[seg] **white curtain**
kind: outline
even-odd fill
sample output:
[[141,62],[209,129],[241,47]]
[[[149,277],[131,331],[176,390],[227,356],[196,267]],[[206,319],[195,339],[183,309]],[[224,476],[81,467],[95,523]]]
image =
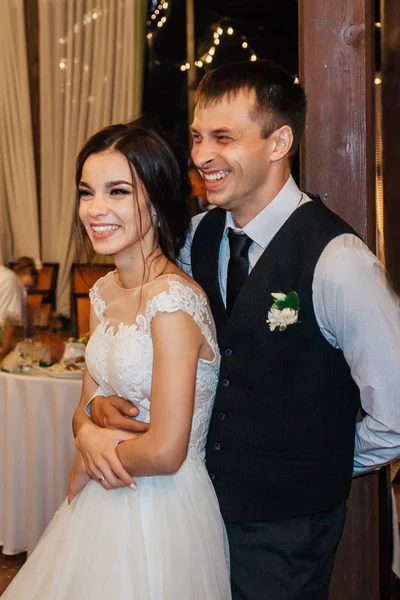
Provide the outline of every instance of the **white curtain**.
[[24,0],[1,0],[0,29],[0,199],[0,263],[6,264],[21,255],[39,257],[39,230],[37,204],[36,179],[34,161],[29,87],[25,27]]
[[75,196],[74,177],[76,155],[87,137],[104,126],[137,117],[140,113],[145,42],[146,0],[39,0],[39,26],[41,129],[41,183],[42,189],[41,208],[43,260],[60,263],[57,303],[58,312],[69,314],[69,277],[71,265],[74,259],[74,234],[73,229]]

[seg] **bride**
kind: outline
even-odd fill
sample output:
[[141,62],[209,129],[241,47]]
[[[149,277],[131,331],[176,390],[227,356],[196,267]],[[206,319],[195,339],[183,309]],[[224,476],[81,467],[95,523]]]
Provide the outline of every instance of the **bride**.
[[[81,401],[74,419],[77,446],[80,451],[71,472],[69,498],[61,506],[30,557],[2,597],[6,600],[225,600],[231,599],[224,528],[215,494],[204,464],[205,442],[217,380],[219,357],[214,326],[207,299],[197,284],[176,266],[177,255],[184,243],[188,225],[186,201],[186,174],[166,141],[139,120],[129,124],[113,125],[97,133],[87,141],[77,159],[77,210],[82,227],[95,252],[101,255],[113,255],[116,269],[98,281],[91,291],[91,337],[88,345]],[[99,388],[102,395],[116,395],[129,399],[139,412],[138,420],[150,423],[148,431],[140,435],[98,428],[85,413],[84,407]]]

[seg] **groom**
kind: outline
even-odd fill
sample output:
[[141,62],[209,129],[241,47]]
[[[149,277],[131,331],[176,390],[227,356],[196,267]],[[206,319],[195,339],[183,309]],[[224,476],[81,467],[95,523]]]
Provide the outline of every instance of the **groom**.
[[[388,462],[400,454],[399,376],[400,328],[398,301],[388,283],[382,266],[351,228],[317,199],[300,191],[289,173],[304,125],[306,103],[304,92],[282,68],[266,60],[224,66],[207,74],[197,90],[195,115],[191,129],[193,137],[192,157],[205,182],[209,202],[218,208],[194,218],[191,236],[181,257],[208,295],[216,323],[221,354],[221,372],[207,444],[207,463],[227,526],[231,555],[232,592],[234,600],[327,600],[333,557],[343,529],[346,502],[353,473],[358,474]],[[122,398],[94,398],[90,414],[97,425],[133,428],[144,427],[121,417],[130,407]],[[360,403],[366,415],[356,424]]]

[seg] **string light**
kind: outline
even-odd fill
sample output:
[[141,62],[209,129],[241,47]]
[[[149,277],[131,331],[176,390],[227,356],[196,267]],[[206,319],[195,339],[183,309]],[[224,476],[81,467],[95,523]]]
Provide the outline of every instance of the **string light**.
[[[150,16],[150,20],[147,21],[147,26],[149,27],[153,26],[157,26],[157,28],[161,28],[166,23],[168,15],[165,14],[169,7],[169,2],[160,2],[157,7]],[[146,35],[147,39],[150,40],[152,36]]]
[[296,85],[300,83],[299,78],[296,76],[294,79],[294,84],[296,84]]
[[[205,52],[201,57],[194,61],[194,66],[198,68],[203,68],[205,64],[210,65],[215,57],[217,48],[221,42],[221,37],[224,33],[230,36],[233,36],[235,32],[234,28],[230,26],[224,30],[219,24],[214,30],[212,34],[212,43],[208,51]],[[254,63],[257,59],[257,56],[254,51],[250,46],[245,36],[241,35],[240,39],[241,47],[249,52],[249,60]],[[180,70],[184,72],[190,68],[191,64],[187,62],[180,65]],[[161,27],[160,22],[157,25]]]
[[375,25],[375,27],[380,29],[382,26],[383,25],[379,22],[376,22]]
[[375,85],[380,85],[382,83],[382,79],[380,77],[376,77],[374,80]]

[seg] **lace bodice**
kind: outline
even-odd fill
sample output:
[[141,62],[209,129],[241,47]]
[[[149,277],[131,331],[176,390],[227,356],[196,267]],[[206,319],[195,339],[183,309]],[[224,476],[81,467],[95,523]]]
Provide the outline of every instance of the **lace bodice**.
[[158,314],[182,311],[190,315],[198,326],[212,351],[214,358],[210,361],[199,357],[197,373],[194,410],[189,448],[190,453],[204,455],[205,444],[218,377],[219,357],[214,324],[206,297],[199,289],[178,275],[163,275],[139,288],[128,290],[120,287],[116,282],[114,273],[109,273],[98,281],[90,292],[90,299],[99,322],[89,341],[86,352],[86,361],[90,374],[102,389],[104,395],[116,394],[129,400],[141,411],[137,419],[150,422],[151,408],[150,392],[151,388],[153,353],[151,333],[151,321]]

